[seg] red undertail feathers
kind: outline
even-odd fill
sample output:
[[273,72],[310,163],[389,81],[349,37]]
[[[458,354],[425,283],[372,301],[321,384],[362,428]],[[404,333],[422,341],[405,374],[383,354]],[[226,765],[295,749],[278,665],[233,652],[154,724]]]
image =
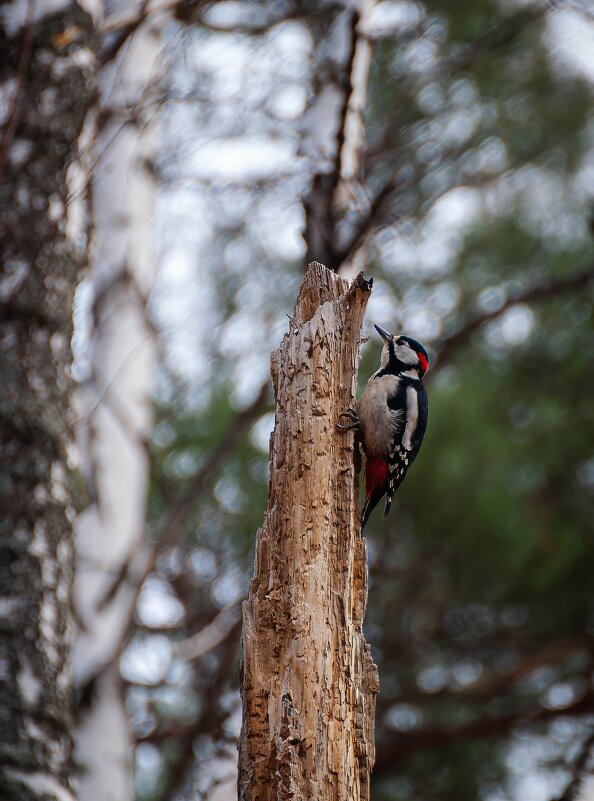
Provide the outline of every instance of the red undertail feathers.
[[385,488],[388,478],[388,462],[384,459],[373,457],[368,457],[365,467],[365,476],[366,498]]
[[371,512],[385,493],[388,480],[388,463],[383,459],[375,457],[368,457],[365,466],[365,482],[366,492],[365,503],[362,512],[362,528],[363,528]]

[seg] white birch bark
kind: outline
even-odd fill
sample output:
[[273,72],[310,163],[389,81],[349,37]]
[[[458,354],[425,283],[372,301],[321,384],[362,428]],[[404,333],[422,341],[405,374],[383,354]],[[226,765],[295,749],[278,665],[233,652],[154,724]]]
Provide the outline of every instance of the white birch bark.
[[313,98],[305,114],[302,132],[301,150],[310,160],[312,167],[311,189],[305,202],[306,218],[305,238],[308,248],[308,258],[321,260],[332,269],[341,268],[340,222],[346,211],[356,211],[362,216],[367,212],[365,195],[360,186],[364,145],[364,125],[362,115],[366,102],[371,53],[371,45],[367,32],[375,0],[344,0],[342,9],[332,20],[329,31],[322,27],[318,46]]
[[118,664],[120,645],[133,613],[136,596],[134,572],[144,537],[148,467],[145,443],[151,421],[151,396],[156,348],[147,316],[146,301],[155,270],[153,231],[154,178],[149,168],[156,146],[156,118],[147,102],[151,99],[151,80],[160,51],[159,15],[149,16],[120,51],[115,61],[104,69],[101,79],[100,125],[94,149],[96,156],[91,185],[93,234],[91,268],[85,291],[91,294],[90,373],[78,394],[81,469],[91,486],[91,502],[77,522],[77,567],[75,583],[75,609],[80,626],[73,656],[74,678],[85,702],[79,711],[75,755],[80,775],[80,801],[128,801],[133,797],[131,767],[132,744]]
[[24,801],[74,800],[70,772],[72,706],[72,686],[69,661],[73,625],[71,595],[74,555],[73,531],[74,497],[67,455],[72,436],[70,350],[73,293],[86,257],[85,248],[73,240],[67,217],[67,168],[77,157],[76,142],[94,96],[95,57],[92,51],[93,27],[90,17],[73,3],[52,3],[51,11],[41,5],[19,0],[1,6],[0,23],[4,25],[0,66],[0,109],[2,129],[0,140],[0,240],[2,244],[0,275],[0,798]]

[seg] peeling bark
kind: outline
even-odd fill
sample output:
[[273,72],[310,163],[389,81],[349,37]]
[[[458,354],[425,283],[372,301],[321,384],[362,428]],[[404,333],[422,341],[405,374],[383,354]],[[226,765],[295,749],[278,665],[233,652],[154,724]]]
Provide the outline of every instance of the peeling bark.
[[351,286],[318,263],[311,264],[305,277],[289,331],[270,362],[278,411],[270,447],[271,470],[268,505],[262,527],[257,534],[255,572],[243,610],[243,660],[242,682],[243,716],[239,763],[239,797],[241,801],[334,801],[368,799],[370,774],[374,761],[374,710],[379,677],[361,630],[367,598],[365,540],[360,538],[357,472],[355,468],[353,434],[337,431],[338,413],[353,405],[361,323],[371,287],[360,274]]
[[69,415],[70,377],[70,346],[73,290],[86,256],[84,244],[69,237],[67,171],[87,111],[94,99],[94,57],[89,47],[93,34],[91,19],[78,7],[65,2],[63,9],[36,19],[31,3],[24,28],[15,31],[24,2],[14,2],[2,11],[11,21],[11,38],[0,36],[2,89],[9,115],[3,120],[0,234],[3,251],[0,284],[0,678],[0,798],[25,800],[72,799],[69,780],[70,760],[71,685],[68,664],[72,625],[70,601],[73,569],[72,521],[75,515],[66,452],[72,434]]

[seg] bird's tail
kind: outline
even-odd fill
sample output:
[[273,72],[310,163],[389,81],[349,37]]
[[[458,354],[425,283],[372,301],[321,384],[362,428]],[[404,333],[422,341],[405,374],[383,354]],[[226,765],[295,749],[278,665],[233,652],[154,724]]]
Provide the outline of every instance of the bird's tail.
[[383,487],[381,490],[377,490],[375,493],[366,495],[366,497],[361,516],[361,531],[362,531],[372,511],[384,495]]
[[366,496],[361,519],[361,529],[362,531],[372,511],[385,494],[388,477],[388,464],[384,459],[375,457],[367,457],[365,467],[365,478]]

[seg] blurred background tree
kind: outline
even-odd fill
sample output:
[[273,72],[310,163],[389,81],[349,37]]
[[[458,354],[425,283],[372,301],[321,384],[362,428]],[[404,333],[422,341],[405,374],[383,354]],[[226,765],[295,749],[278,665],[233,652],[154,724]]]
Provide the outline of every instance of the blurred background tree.
[[[469,5],[450,0],[362,2],[228,2],[107,3],[100,56],[104,65],[121,64],[135,40],[160,21],[141,75],[149,90],[123,92],[111,116],[98,114],[103,152],[134,124],[139,134],[127,153],[151,180],[134,197],[154,197],[153,225],[136,227],[129,253],[154,236],[158,268],[153,282],[147,265],[138,295],[146,326],[108,381],[93,384],[97,317],[87,283],[78,288],[75,344],[80,391],[91,393],[90,410],[130,422],[120,403],[108,403],[113,388],[140,356],[139,342],[150,333],[159,350],[153,427],[132,429],[151,468],[147,514],[118,562],[104,607],[123,594],[128,600],[114,609],[121,637],[89,660],[100,670],[80,674],[80,720],[107,674],[129,721],[135,768],[135,786],[121,792],[145,801],[233,798],[238,727],[239,606],[252,571],[254,534],[262,518],[267,484],[267,447],[273,416],[268,389],[268,354],[283,335],[306,261],[316,257],[346,276],[362,269],[376,281],[366,321],[416,336],[431,350],[430,421],[424,447],[387,523],[379,516],[369,524],[370,590],[366,629],[380,673],[373,800],[536,801],[594,797],[588,782],[594,715],[592,669],[594,638],[594,437],[592,292],[594,245],[588,223],[594,183],[594,18],[587,0],[479,0]],[[374,338],[363,348],[360,387],[376,365],[380,343]],[[102,471],[110,472],[110,439],[102,434]],[[114,281],[132,277],[119,259]],[[130,490],[124,474],[117,482],[122,496]],[[96,160],[88,170],[106,179]],[[89,481],[91,506],[99,480]]]
[[34,2],[11,1],[0,9],[0,237],[2,252],[0,267],[0,615],[0,798],[33,801],[50,798],[71,799],[72,690],[71,647],[74,618],[70,598],[75,562],[72,526],[76,503],[69,470],[73,417],[70,403],[72,386],[70,342],[73,330],[72,296],[87,264],[85,215],[74,215],[73,186],[88,114],[96,101],[95,66],[91,50],[96,34],[93,18],[83,9],[55,3],[45,15]]

